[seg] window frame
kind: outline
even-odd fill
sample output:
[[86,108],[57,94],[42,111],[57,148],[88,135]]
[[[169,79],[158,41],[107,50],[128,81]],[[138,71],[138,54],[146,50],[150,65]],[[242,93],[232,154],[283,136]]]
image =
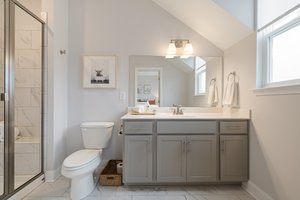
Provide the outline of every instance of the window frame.
[[[286,17],[293,11],[300,9],[300,7],[296,7],[286,14],[269,24],[264,27],[257,32],[257,60],[256,83],[256,89],[253,91],[259,95],[265,95],[288,94],[300,94],[300,79],[294,79],[282,81],[271,82],[272,78],[271,76],[272,72],[273,60],[272,58],[273,54],[272,52],[273,38],[290,30],[300,25],[300,15],[285,24],[274,30],[268,30],[274,28],[272,26],[282,19]],[[270,32],[264,35],[264,31],[268,31]]]
[[[206,71],[207,73],[206,69],[207,67],[205,62],[204,64],[199,67],[195,69],[195,96],[202,96],[206,94],[206,79],[205,81],[204,92],[199,92],[199,83],[200,81],[198,79],[199,75],[203,74],[204,72],[205,74],[205,79],[206,77]],[[205,66],[205,69],[201,70],[201,68],[204,68]]]

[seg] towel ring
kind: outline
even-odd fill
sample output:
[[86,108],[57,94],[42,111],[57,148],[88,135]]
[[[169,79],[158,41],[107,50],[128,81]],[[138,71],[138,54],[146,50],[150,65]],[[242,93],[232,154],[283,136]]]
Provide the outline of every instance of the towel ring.
[[230,72],[227,77],[227,81],[228,81],[231,75],[235,78],[236,74],[235,72]]
[[216,78],[212,78],[214,79],[211,79],[210,84],[211,86],[212,82],[216,82]]

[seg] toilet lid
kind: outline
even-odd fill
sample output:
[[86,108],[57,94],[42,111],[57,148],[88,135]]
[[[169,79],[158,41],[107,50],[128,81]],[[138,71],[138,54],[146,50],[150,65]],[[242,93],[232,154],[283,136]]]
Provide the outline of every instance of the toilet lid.
[[80,150],[73,153],[66,158],[63,163],[64,167],[69,168],[77,168],[86,165],[94,160],[98,157],[99,157],[102,151],[101,150],[89,149],[83,149],[85,150]]

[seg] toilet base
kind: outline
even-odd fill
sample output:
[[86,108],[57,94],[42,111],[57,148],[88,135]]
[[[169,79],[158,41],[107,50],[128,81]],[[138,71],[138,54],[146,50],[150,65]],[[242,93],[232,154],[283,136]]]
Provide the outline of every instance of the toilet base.
[[70,196],[72,200],[78,200],[82,199],[87,196],[94,190],[95,186],[93,175],[93,173],[87,175],[74,178],[71,181],[71,189]]

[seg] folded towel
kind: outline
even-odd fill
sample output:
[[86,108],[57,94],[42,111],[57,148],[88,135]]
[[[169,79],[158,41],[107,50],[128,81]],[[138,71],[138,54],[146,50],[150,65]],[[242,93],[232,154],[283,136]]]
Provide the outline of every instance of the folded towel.
[[223,98],[223,105],[226,106],[234,107],[238,107],[238,82],[236,82],[235,77],[235,75],[231,76],[233,77],[228,78],[226,84],[225,82],[225,86]]
[[215,80],[214,82],[210,84],[208,93],[207,104],[211,107],[216,106],[218,104],[219,100],[218,94],[218,90]]

